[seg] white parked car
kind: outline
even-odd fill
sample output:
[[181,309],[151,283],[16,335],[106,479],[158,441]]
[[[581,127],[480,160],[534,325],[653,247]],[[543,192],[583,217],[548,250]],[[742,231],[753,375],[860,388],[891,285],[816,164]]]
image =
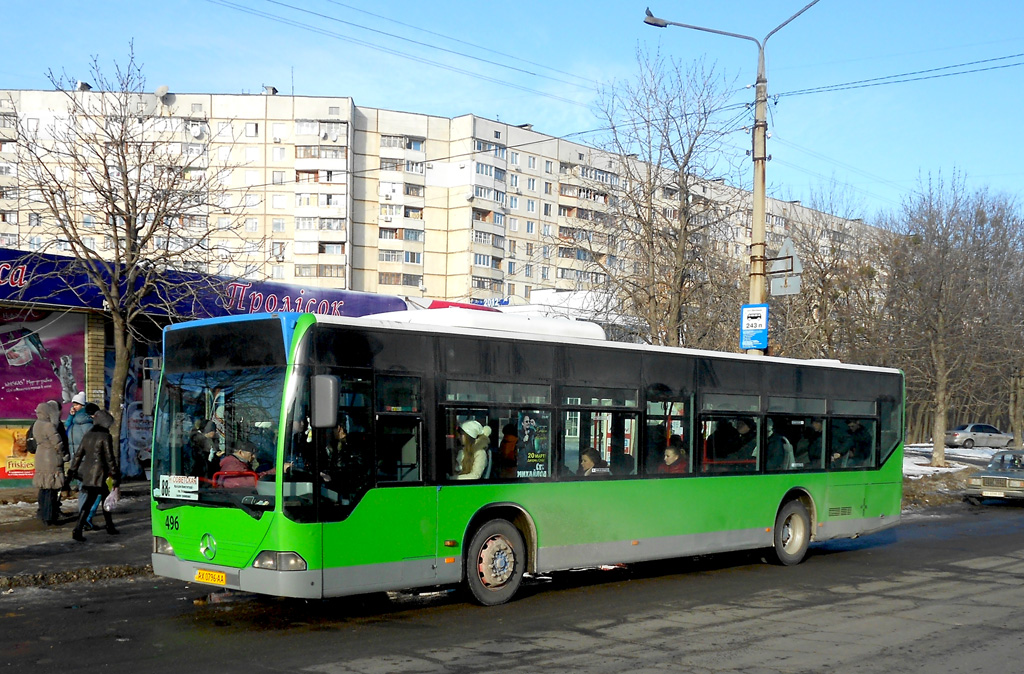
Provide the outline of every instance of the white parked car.
[[945,433],[945,445],[950,446],[961,446],[969,449],[976,446],[999,448],[1008,446],[1013,440],[1013,434],[1004,433],[993,426],[987,424],[973,423],[959,426]]

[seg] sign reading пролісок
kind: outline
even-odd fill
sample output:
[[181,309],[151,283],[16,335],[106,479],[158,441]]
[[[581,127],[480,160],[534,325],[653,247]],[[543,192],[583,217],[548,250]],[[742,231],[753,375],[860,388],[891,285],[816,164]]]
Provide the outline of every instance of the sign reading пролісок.
[[748,304],[741,307],[740,348],[744,350],[765,350],[768,346],[768,330],[769,308],[768,304]]

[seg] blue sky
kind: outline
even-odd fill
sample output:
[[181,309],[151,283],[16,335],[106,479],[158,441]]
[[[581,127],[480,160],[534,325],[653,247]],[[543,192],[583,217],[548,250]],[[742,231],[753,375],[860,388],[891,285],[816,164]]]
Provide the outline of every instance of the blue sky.
[[[351,96],[360,105],[452,116],[471,113],[512,123],[533,123],[536,130],[555,135],[578,134],[602,125],[593,111],[596,86],[634,76],[636,48],[658,49],[686,63],[701,57],[741,85],[754,83],[757,51],[751,42],[672,27],[661,30],[642,24],[646,5],[661,18],[762,38],[809,0],[747,1],[640,0],[489,3],[344,0],[194,0],[66,2],[16,2],[5,7],[4,55],[0,62],[0,88],[47,89],[49,67],[85,79],[92,55],[106,66],[124,60],[131,39],[152,88],[165,83],[173,92],[257,93],[263,85],[275,85],[282,94]],[[971,187],[1024,197],[1019,125],[1024,77],[1024,1],[822,0],[767,41],[768,95],[929,70],[916,78],[978,69],[973,73],[804,95],[783,95],[771,104],[768,176],[770,196],[809,202],[813,192],[839,190],[851,215],[872,219],[880,210],[892,210],[929,175],[963,173]],[[735,103],[753,101],[753,90],[737,87]],[[737,146],[747,147],[750,139],[738,136]]]

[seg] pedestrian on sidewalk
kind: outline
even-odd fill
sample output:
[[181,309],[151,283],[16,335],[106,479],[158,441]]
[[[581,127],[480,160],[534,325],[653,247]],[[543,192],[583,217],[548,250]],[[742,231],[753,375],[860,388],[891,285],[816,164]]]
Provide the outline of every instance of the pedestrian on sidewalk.
[[[83,438],[93,425],[92,414],[98,410],[98,406],[87,402],[85,392],[79,392],[72,399],[69,415],[64,424],[67,433],[69,446],[68,470],[70,473],[70,462],[79,448]],[[78,491],[78,509],[75,514],[76,519],[80,513],[86,497],[86,491],[81,488],[80,481],[68,478],[68,487],[75,486]],[[86,523],[87,530],[92,528],[92,515],[95,511],[95,506]]]
[[38,489],[38,517],[48,525],[59,524],[60,509],[59,492],[63,487],[65,479],[63,454],[65,446],[57,429],[60,424],[59,412],[55,412],[53,405],[49,402],[37,404],[36,413],[37,419],[31,429],[36,447],[33,486]]
[[[78,522],[71,536],[78,541],[84,541],[83,529],[90,515],[90,511],[97,500],[103,502],[110,493],[106,482],[107,478],[111,478],[113,487],[118,487],[120,482],[119,452],[115,451],[113,439],[109,431],[114,419],[106,410],[98,410],[93,417],[93,427],[84,435],[80,446],[71,463],[71,474],[81,480],[82,486],[86,493],[86,499],[79,514]],[[114,526],[110,512],[104,508],[103,512],[107,533],[113,535],[120,533]]]

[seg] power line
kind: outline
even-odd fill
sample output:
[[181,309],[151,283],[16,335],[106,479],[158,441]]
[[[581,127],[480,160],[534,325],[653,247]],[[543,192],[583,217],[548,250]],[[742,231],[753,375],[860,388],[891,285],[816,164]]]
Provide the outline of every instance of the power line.
[[515,59],[524,63],[542,68],[590,83],[588,79],[570,72],[560,70],[547,65],[534,62],[484,46],[423,28],[415,25],[406,23],[383,15],[378,14],[334,0],[325,0],[328,2],[342,7],[409,28],[487,52],[506,57]]
[[262,18],[343,41],[348,42],[417,62],[522,91],[566,103],[586,108],[588,105],[571,99],[512,83],[506,80],[488,76],[457,67],[410,54],[355,38],[343,35],[291,19],[246,7],[227,0],[206,0],[207,2],[225,7],[243,13]]
[[398,35],[351,22],[322,13],[288,4],[279,0],[264,0],[268,3],[359,29],[406,42],[419,46],[425,47],[457,56],[478,61],[487,65],[496,66],[525,74],[550,80],[571,86],[593,90],[592,86],[586,86],[541,74],[499,62],[480,58],[471,55]]
[[961,71],[951,73],[929,74],[954,69],[1024,57],[1024,52],[1005,56],[911,72],[812,88],[791,91],[772,95],[776,100],[782,97],[820,93],[903,83],[961,75],[1007,68],[1022,66],[1024,62],[1013,63]]

